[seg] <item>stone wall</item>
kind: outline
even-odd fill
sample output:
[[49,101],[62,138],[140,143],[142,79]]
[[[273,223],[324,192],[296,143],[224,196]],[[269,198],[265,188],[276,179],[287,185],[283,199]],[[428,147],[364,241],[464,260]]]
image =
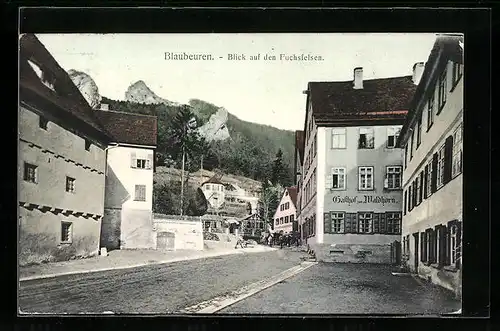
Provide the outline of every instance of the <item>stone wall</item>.
[[196,250],[203,250],[204,248],[202,223],[200,218],[195,219],[191,218],[187,219],[188,218],[183,219],[178,215],[176,220],[173,216],[155,214],[153,222],[152,234],[151,238],[153,243],[153,247],[157,249],[157,235],[161,232],[169,232],[174,234],[175,240],[174,249],[177,250],[183,249]]
[[391,248],[390,244],[379,245],[375,244],[358,245],[354,244],[315,244],[310,246],[315,252],[317,260],[323,262],[355,263],[366,263],[389,264],[391,263]]

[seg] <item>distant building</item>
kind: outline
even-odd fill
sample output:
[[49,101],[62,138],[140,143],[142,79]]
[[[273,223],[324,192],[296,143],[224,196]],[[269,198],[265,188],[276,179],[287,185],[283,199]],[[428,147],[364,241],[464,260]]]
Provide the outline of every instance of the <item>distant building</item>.
[[462,215],[463,211],[462,198],[463,180],[462,176],[463,116],[463,51],[459,44],[464,41],[458,37],[438,37],[427,62],[420,82],[411,105],[409,114],[400,134],[399,144],[405,148],[404,160],[403,183],[404,194],[403,219],[403,255],[410,269],[422,277],[453,291],[461,296],[462,244]]
[[153,220],[152,212],[153,190],[154,155],[157,142],[157,118],[153,116],[142,115],[130,113],[105,110],[100,109],[95,115],[101,122],[112,139],[106,151],[107,157],[105,207],[105,212],[102,224],[101,246],[111,249],[128,249],[153,248],[154,242],[152,238]]
[[295,174],[295,184],[297,192],[297,203],[296,201],[297,217],[296,215],[297,220],[298,230],[300,234],[300,239],[304,238],[303,233],[303,224],[301,216],[302,196],[302,187],[303,183],[302,179],[303,171],[302,164],[303,166],[304,150],[304,131],[295,131],[295,154],[294,158],[295,168],[294,172]]
[[98,253],[101,222],[104,212],[106,149],[111,139],[80,92],[71,79],[36,37],[32,34],[23,34],[20,39],[19,70],[20,68],[19,113],[19,151],[18,155],[19,183],[19,263],[23,264],[90,256]]
[[277,232],[290,233],[293,231],[298,231],[298,225],[296,217],[297,190],[297,189],[294,185],[293,187],[286,187],[284,190],[276,211],[273,218],[274,222],[274,231]]
[[208,203],[210,209],[217,210],[221,208],[225,200],[225,188],[224,184],[220,179],[218,175],[215,175],[206,181],[202,185],[202,190]]
[[354,69],[354,81],[334,82],[309,82],[307,92],[304,155],[302,179],[300,215],[304,240],[315,252],[319,261],[391,263],[392,244],[401,239],[402,189],[401,183],[402,167],[402,151],[396,145],[397,138],[416,88],[422,66],[415,65],[414,75],[398,77],[363,80],[363,68]]

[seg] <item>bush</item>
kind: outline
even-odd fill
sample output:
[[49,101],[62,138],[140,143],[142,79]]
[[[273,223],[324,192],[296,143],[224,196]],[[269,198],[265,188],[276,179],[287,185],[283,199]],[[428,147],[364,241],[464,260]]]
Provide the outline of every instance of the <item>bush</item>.
[[220,241],[219,237],[214,233],[208,232],[203,232],[203,239],[206,240]]

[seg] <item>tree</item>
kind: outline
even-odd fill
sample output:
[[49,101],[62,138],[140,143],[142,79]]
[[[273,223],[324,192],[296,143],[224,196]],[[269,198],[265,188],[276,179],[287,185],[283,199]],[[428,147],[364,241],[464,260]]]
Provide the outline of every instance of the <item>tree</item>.
[[273,228],[274,228],[273,216],[276,211],[279,201],[281,193],[283,189],[281,185],[277,185],[273,186],[269,180],[264,180],[261,187],[258,211],[259,215],[262,220]]
[[181,159],[181,181],[180,204],[180,209],[181,215],[183,215],[184,209],[184,179],[186,165],[186,161],[193,161],[202,154],[204,149],[206,149],[206,140],[198,133],[198,124],[190,106],[184,105],[180,107],[179,111],[174,118],[171,126],[168,131],[168,137],[171,157],[175,160]]
[[274,160],[271,173],[271,180],[272,184],[277,185],[275,184],[280,184],[284,186],[288,183],[288,181],[287,176],[288,178],[287,170],[284,165],[283,162],[283,153],[281,149],[279,149]]
[[189,201],[188,208],[187,206],[186,214],[190,216],[200,216],[204,215],[207,211],[208,207],[208,202],[203,192],[199,187],[195,192],[193,196]]

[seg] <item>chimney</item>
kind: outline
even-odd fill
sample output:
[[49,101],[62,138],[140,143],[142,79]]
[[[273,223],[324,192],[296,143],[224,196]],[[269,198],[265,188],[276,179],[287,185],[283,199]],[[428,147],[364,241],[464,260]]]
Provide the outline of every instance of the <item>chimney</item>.
[[358,67],[354,69],[354,75],[353,88],[356,89],[363,89],[363,69],[362,67]]
[[413,67],[413,83],[416,85],[418,85],[422,76],[424,68],[424,62],[417,62],[419,63],[415,63]]
[[109,110],[109,104],[101,103],[100,106],[100,110],[107,111]]

